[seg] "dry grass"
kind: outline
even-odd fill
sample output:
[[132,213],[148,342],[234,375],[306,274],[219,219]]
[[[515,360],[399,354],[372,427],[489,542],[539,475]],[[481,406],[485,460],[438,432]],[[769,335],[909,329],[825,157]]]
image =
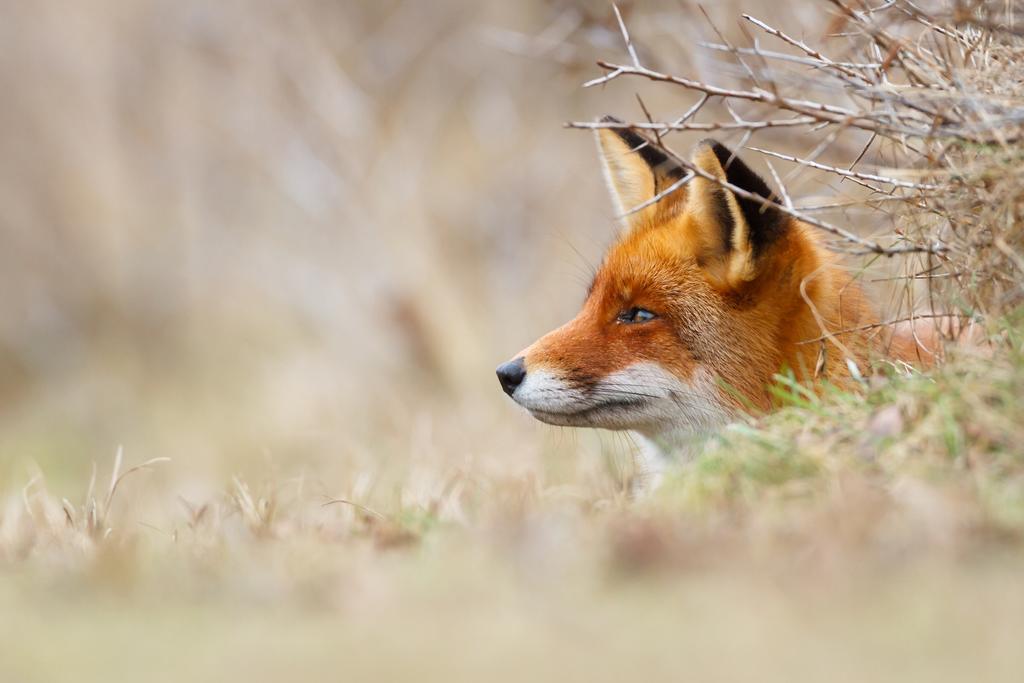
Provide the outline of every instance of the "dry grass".
[[[691,3],[621,4],[637,58],[644,67],[742,91],[755,80],[835,106],[867,106],[819,65],[766,58],[770,50],[807,60],[807,52],[735,21],[745,11],[842,63],[891,62],[884,74],[874,125],[929,126],[919,111],[884,98],[949,97],[946,126],[880,146],[865,129],[839,124],[798,135],[785,128],[714,133],[734,146],[754,145],[831,168],[772,159],[795,207],[884,248],[940,244],[936,253],[852,260],[895,318],[933,308],[954,310],[986,326],[984,348],[956,350],[936,372],[871,379],[857,392],[815,396],[780,378],[787,409],[728,427],[649,501],[627,499],[631,443],[615,435],[555,430],[532,422],[503,401],[490,370],[503,356],[570,315],[614,225],[587,134],[562,130],[562,121],[638,111],[637,91],[653,121],[674,121],[697,102],[692,94],[645,80],[580,90],[600,59],[632,64],[612,8],[600,3],[185,3],[100,1],[58,12],[18,1],[0,24],[0,85],[10,94],[0,112],[0,557],[0,680],[279,680],[290,677],[396,680],[622,680],[687,676],[702,680],[1018,680],[1024,664],[1016,636],[1024,626],[1024,455],[1024,325],[1019,312],[1022,276],[1020,141],[1008,125],[981,125],[1021,111],[1020,43],[1002,4],[933,17],[958,33],[943,36],[908,13],[877,12],[878,25],[906,41],[878,56],[873,23],[836,20],[825,2],[792,2],[784,16],[759,2],[717,3],[706,21]],[[705,126],[775,117],[770,105],[725,107],[717,96],[691,121]],[[874,192],[834,169],[904,181],[900,192]],[[708,130],[660,132],[656,142],[683,150]]]
[[[1019,574],[1024,548],[1024,466],[1019,447],[1024,419],[1018,399],[1024,384],[1024,336],[1014,324],[1013,354],[998,360],[960,357],[932,376],[895,379],[859,395],[842,394],[821,401],[796,393],[793,406],[760,421],[732,427],[649,501],[629,503],[612,477],[576,477],[570,486],[534,478],[452,472],[443,466],[412,473],[384,495],[354,488],[340,501],[315,494],[310,482],[271,478],[259,484],[235,480],[218,493],[160,512],[159,470],[121,483],[111,514],[100,529],[85,524],[38,481],[6,504],[0,530],[5,569],[0,601],[8,615],[0,641],[0,671],[7,680],[100,680],[105,678],[277,680],[286,675],[433,680],[561,680],[570,675],[609,681],[637,676],[675,678],[679,671],[710,680],[794,680],[826,675],[833,680],[1015,680],[1023,664],[1016,638],[1024,608]],[[104,507],[87,499],[84,510]]]

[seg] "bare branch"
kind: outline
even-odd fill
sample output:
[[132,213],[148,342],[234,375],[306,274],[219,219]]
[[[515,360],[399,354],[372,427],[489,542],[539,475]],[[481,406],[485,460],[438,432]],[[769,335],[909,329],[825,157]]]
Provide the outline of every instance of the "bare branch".
[[921,313],[914,315],[842,329],[834,332],[811,339],[803,340],[797,343],[802,345],[820,342],[834,336],[894,326],[901,323],[929,319],[954,319],[957,317],[949,313]]
[[617,4],[613,3],[612,6],[621,32],[628,52],[634,66],[640,68],[641,64],[634,46],[632,42],[628,31]]
[[785,61],[818,68],[827,67],[842,67],[852,69],[876,70],[881,67],[880,63],[835,62],[823,61],[819,59],[799,56],[756,48],[742,48],[732,47],[723,44],[702,42],[698,45],[707,49],[724,52],[733,52],[746,55],[755,55],[780,61]]
[[621,123],[617,122],[591,122],[587,121],[579,122],[568,122],[564,125],[569,128],[584,129],[638,129],[649,130],[653,133],[663,133],[671,131],[706,131],[755,130],[770,128],[780,128],[805,126],[817,123],[816,119],[809,117],[797,117],[790,119],[759,121],[738,121],[726,122],[692,123],[671,122],[673,123],[647,122]]
[[866,83],[870,82],[864,75],[843,64],[835,62],[826,57],[801,41],[795,39],[748,14],[742,14],[743,18],[757,26],[766,32],[795,47],[802,51],[813,59],[827,66],[832,68],[850,78]]
[[844,177],[876,182],[880,182],[903,188],[925,190],[934,190],[940,187],[936,185],[915,183],[882,176],[851,171],[819,163],[814,161],[755,147],[748,147],[750,150],[805,166],[833,173]]
[[[730,191],[738,197],[754,201],[763,207],[772,207],[794,218],[861,247],[868,253],[890,256],[898,254],[919,253],[937,254],[945,252],[947,248],[942,244],[922,245],[908,245],[888,247],[861,237],[849,231],[821,220],[803,214],[791,208],[719,178],[696,166],[665,147],[658,146],[659,149],[692,174],[699,176]],[[648,139],[648,144],[655,144]]]
[[779,191],[784,201],[784,205],[789,209],[793,209],[794,205],[790,196],[782,180],[778,174],[774,166],[771,162],[767,162],[767,165],[779,189]]
[[813,113],[837,122],[847,118],[856,119],[861,117],[860,113],[851,109],[812,101],[793,99],[786,99],[765,91],[744,91],[717,87],[697,81],[655,71],[648,68],[613,64],[602,60],[597,64],[610,72],[604,76],[587,82],[583,87],[591,87],[608,82],[623,75],[636,75],[654,81],[671,83],[689,89],[704,92],[708,95],[752,101],[770,105],[795,112],[809,114]]
[[624,216],[631,215],[640,211],[659,202],[664,198],[675,192],[690,182],[695,176],[691,172],[670,185],[664,190],[658,193],[651,198],[631,208],[625,212]]

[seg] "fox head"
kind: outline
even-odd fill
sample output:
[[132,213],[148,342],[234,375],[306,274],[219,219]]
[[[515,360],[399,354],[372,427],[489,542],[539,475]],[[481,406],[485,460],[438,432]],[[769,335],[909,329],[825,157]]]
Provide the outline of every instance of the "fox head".
[[[555,425],[634,430],[652,437],[673,430],[707,430],[722,424],[740,407],[771,405],[767,385],[785,364],[798,371],[814,370],[816,347],[799,347],[799,342],[821,334],[807,307],[831,283],[818,276],[828,257],[808,228],[778,209],[738,195],[700,174],[692,174],[636,133],[624,128],[598,130],[597,141],[607,184],[623,222],[621,237],[607,252],[578,315],[563,326],[547,334],[500,366],[496,372],[504,391],[539,420]],[[708,139],[695,148],[689,163],[707,175],[761,197],[774,197],[768,185],[725,146]]]

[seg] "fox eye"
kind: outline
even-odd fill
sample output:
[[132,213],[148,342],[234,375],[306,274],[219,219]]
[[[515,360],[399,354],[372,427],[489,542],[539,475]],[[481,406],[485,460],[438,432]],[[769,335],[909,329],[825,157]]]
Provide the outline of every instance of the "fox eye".
[[651,311],[638,307],[633,307],[620,312],[617,318],[618,322],[631,324],[636,323],[643,323],[654,319],[658,316]]

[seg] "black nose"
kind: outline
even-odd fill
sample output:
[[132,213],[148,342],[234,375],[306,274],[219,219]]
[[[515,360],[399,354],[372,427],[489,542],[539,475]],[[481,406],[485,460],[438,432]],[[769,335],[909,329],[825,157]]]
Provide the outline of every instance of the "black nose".
[[522,383],[526,376],[525,362],[523,356],[510,361],[499,366],[496,371],[499,381],[504,391],[511,397],[516,389]]

